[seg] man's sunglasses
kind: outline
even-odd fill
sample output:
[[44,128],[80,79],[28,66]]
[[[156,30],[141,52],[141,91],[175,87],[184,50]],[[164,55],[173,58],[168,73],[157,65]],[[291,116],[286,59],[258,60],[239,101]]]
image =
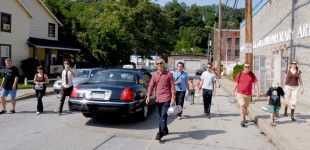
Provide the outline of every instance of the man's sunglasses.
[[163,64],[163,62],[159,62],[161,63],[156,63],[156,65]]

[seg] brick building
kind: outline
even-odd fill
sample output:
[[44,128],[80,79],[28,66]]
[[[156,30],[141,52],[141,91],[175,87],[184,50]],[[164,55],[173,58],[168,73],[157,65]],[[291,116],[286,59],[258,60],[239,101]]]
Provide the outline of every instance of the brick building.
[[[221,31],[222,36],[221,41],[221,64],[225,66],[225,65],[234,64],[236,63],[236,60],[238,60],[240,55],[240,30],[232,29],[222,29]],[[217,54],[219,47],[219,30],[215,30],[214,39],[214,46],[215,52],[213,60],[214,60],[215,63],[217,60]]]
[[[310,104],[310,92],[306,92],[310,89],[310,79],[308,75],[310,72],[310,59],[308,58],[310,54],[310,13],[308,13],[310,6],[309,0],[287,0],[275,1],[263,0],[253,11],[252,16],[253,46],[253,70],[259,81],[260,92],[265,93],[267,89],[271,86],[272,80],[278,80],[283,86],[284,76],[288,69],[290,60],[295,59],[297,60],[299,68],[302,72],[301,76],[303,80],[305,91],[304,95],[300,95],[299,102],[306,104]],[[245,22],[240,23],[240,57],[240,62],[245,62],[245,54],[244,50],[246,45],[245,40]]]

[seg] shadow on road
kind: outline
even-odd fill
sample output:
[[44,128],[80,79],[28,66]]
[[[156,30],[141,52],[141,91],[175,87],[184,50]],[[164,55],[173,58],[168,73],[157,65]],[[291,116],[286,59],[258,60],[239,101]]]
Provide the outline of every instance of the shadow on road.
[[[159,125],[158,119],[158,115],[156,110],[153,110],[149,115],[148,119],[144,121],[139,121],[141,120],[136,119],[134,115],[130,116],[125,118],[117,116],[102,116],[99,118],[92,118],[88,121],[86,123],[87,126],[92,126],[110,128],[115,128],[126,129],[131,130],[129,129],[135,130],[139,130],[154,129],[158,128],[158,123]],[[169,125],[175,118],[176,117],[170,116],[169,115],[167,123],[169,128]]]
[[195,131],[179,132],[173,132],[169,133],[169,135],[176,134],[179,136],[177,137],[176,137],[168,139],[164,139],[160,142],[167,142],[177,140],[183,139],[190,138],[197,140],[201,140],[206,138],[211,135],[222,134],[226,132],[227,131],[221,130],[199,130]]

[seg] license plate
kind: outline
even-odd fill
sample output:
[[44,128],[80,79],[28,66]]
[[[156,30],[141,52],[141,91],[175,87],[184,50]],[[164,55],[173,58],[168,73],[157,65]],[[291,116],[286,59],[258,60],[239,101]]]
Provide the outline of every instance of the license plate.
[[92,98],[99,99],[104,99],[105,97],[105,93],[92,93]]

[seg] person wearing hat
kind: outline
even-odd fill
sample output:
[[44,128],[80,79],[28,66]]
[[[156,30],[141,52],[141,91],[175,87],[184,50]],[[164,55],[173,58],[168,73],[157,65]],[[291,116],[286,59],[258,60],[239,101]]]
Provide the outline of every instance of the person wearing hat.
[[273,81],[272,85],[267,92],[268,99],[267,97],[269,107],[270,117],[271,122],[270,125],[272,126],[276,126],[276,124],[274,120],[275,116],[275,115],[279,113],[280,105],[281,96],[284,100],[284,96],[285,94],[282,88],[280,87],[279,86],[279,82],[277,81]]

